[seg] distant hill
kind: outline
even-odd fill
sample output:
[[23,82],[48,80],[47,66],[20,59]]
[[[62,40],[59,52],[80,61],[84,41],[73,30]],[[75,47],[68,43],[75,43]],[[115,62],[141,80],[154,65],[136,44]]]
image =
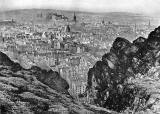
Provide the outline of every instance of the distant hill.
[[[123,23],[127,23],[125,22],[132,23],[148,23],[149,20],[151,20],[152,24],[155,24],[157,22],[152,17],[146,16],[142,14],[138,14],[125,12],[117,12],[99,13],[81,12],[76,12],[77,20],[80,22],[84,21],[87,22],[100,22],[104,19],[105,22],[109,21]],[[60,10],[46,9],[25,9],[21,10],[12,10],[8,11],[0,12],[0,20],[10,19],[12,18],[18,21],[19,22],[30,21],[39,22],[37,21],[42,20],[44,21],[47,13],[50,12],[61,14],[62,14],[66,16],[71,20],[73,19],[73,12],[75,11],[64,11]],[[38,18],[37,15],[37,14],[41,13],[43,14],[43,18],[41,19]]]

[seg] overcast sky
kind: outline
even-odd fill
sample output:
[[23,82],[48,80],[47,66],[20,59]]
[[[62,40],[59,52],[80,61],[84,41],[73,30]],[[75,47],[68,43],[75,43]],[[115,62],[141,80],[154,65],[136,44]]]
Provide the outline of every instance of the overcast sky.
[[17,9],[36,8],[47,8],[58,9],[77,10],[89,11],[96,12],[121,12],[121,11],[123,12],[128,11],[126,12],[144,13],[158,15],[160,15],[160,0],[0,0],[0,10],[13,9]]

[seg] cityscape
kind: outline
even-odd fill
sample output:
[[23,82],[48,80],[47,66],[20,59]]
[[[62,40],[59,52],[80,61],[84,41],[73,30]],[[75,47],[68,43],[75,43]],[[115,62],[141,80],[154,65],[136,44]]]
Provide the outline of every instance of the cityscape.
[[[51,70],[56,72],[67,82],[69,86],[68,90],[69,94],[75,101],[85,105],[93,105],[94,100],[88,95],[82,98],[81,96],[85,95],[88,91],[88,81],[89,71],[95,65],[97,61],[101,61],[104,54],[108,53],[111,48],[113,43],[117,37],[125,38],[131,42],[135,40],[140,37],[147,38],[150,32],[154,30],[157,27],[158,19],[151,16],[144,15],[136,13],[120,12],[108,12],[104,13],[86,12],[74,10],[65,10],[43,9],[22,9],[18,10],[8,10],[0,12],[0,51],[7,55],[13,61],[19,64],[25,69],[30,69],[34,66],[36,66],[47,71]],[[67,109],[59,107],[57,104],[53,109],[49,111],[59,112],[59,110],[65,114]],[[88,114],[93,114],[91,113],[85,113]]]
[[20,23],[15,20],[17,19],[3,20],[0,23],[0,27],[1,51],[6,53],[10,53],[9,56],[13,57],[14,60],[19,62],[22,66],[27,67],[31,66],[35,64],[40,66],[46,68],[46,66],[51,68],[59,72],[62,77],[69,83],[70,87],[70,91],[73,96],[77,97],[77,95],[85,92],[87,81],[87,73],[89,69],[94,65],[96,61],[100,60],[102,55],[106,53],[111,46],[114,39],[119,36],[123,36],[131,39],[129,40],[134,40],[134,37],[143,36],[147,36],[150,31],[155,28],[151,23],[149,18],[145,24],[130,23],[118,24],[118,22],[105,21],[102,17],[102,20],[96,21],[92,23],[88,23],[87,20],[79,20],[79,19],[75,12],[71,12],[72,17],[70,18],[63,14],[59,14],[55,11],[56,12],[47,12],[47,14],[39,13],[34,13],[38,20],[45,20],[43,21],[49,20],[48,24],[38,24],[30,22]]

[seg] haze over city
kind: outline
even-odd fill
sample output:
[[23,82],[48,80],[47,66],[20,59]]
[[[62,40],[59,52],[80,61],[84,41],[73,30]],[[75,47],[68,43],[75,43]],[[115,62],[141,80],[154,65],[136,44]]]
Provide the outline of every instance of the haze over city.
[[55,0],[0,0],[0,10],[3,11],[3,10],[22,9],[40,8],[49,9],[54,9],[73,10],[83,11],[96,12],[125,12],[142,13],[151,15],[156,16],[160,13],[160,7],[159,9],[160,0],[136,0],[138,1],[132,0],[98,0],[100,1],[94,0]]

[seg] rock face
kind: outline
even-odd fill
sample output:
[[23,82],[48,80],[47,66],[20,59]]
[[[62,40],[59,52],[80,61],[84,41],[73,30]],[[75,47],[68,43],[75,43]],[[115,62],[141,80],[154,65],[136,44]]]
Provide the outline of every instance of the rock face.
[[65,92],[63,93],[67,92],[68,88],[69,90],[69,85],[66,80],[65,80],[60,76],[58,72],[50,70],[49,71],[45,70],[42,69],[36,66],[32,66],[31,69],[26,69],[22,68],[19,64],[14,62],[11,60],[10,59],[7,55],[1,52],[0,53],[0,65],[7,66],[9,67],[11,71],[16,72],[20,71],[22,70],[27,71],[32,75],[33,75],[40,81],[53,89],[58,91],[61,92]]
[[38,80],[45,84],[53,89],[59,91],[57,92],[67,93],[68,95],[69,83],[68,85],[67,81],[60,77],[59,73],[55,71],[49,70],[50,71],[40,69],[39,67],[35,68],[37,66],[33,66],[33,67],[30,68],[32,69],[29,69],[33,75],[35,75]]
[[74,101],[74,100],[69,94],[67,90],[68,90],[69,86],[67,82],[63,79],[60,76],[57,72],[50,70],[44,70],[36,66],[34,66],[30,69],[25,69],[21,67],[18,63],[14,63],[8,56],[1,52],[0,53],[0,114],[46,114],[50,113],[56,114],[54,113],[62,114],[60,113],[71,114],[83,114],[87,113],[94,114],[98,114],[102,112],[109,114],[106,110],[101,109],[101,110],[94,108],[94,109],[87,106],[86,107],[79,103]]
[[14,71],[20,70],[23,69],[18,63],[15,63],[11,60],[10,59],[7,55],[1,52],[0,53],[0,65],[2,65],[10,67],[11,70]]
[[[128,107],[132,107],[133,103],[134,103],[135,97],[137,94],[142,97],[144,101],[147,102],[148,98],[143,96],[150,96],[149,94],[145,93],[145,91],[134,84],[133,83],[131,87],[128,81],[129,79],[134,78],[139,74],[143,75],[147,73],[150,68],[160,65],[160,27],[158,27],[148,35],[148,38],[146,38],[140,37],[133,41],[134,42],[129,42],[127,39],[119,37],[115,39],[109,53],[106,54],[102,56],[102,60],[97,62],[89,71],[88,76],[88,85],[87,90],[93,92],[89,92],[89,94],[93,94],[94,93],[96,97],[94,99],[94,104],[114,110],[118,111],[119,112],[124,110]],[[139,94],[142,92],[144,94]]]

